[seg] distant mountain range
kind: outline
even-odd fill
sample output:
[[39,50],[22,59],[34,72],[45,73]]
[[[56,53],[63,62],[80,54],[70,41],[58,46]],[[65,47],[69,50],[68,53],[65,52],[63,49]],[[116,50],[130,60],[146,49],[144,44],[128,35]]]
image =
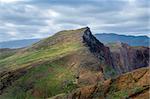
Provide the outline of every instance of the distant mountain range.
[[[120,35],[113,33],[108,33],[110,34],[106,33],[101,33],[103,34],[98,33],[94,35],[96,36],[95,37],[101,42],[105,44],[110,43],[114,43],[119,42],[126,43],[132,46],[149,46],[149,44],[150,38],[146,36],[134,36]],[[14,40],[10,41],[0,42],[0,48],[20,48],[28,46],[41,40],[39,39],[25,39],[21,40]]]
[[97,33],[96,35],[95,33],[96,38],[100,41],[105,44],[109,43],[113,43],[118,42],[126,43],[132,46],[149,46],[149,44],[150,38],[147,36],[134,36],[120,35],[113,33],[108,33],[110,34],[106,33],[102,33],[102,34]]
[[21,40],[16,40],[8,41],[0,42],[0,48],[20,48],[28,46],[34,43],[39,41],[41,39],[25,39]]

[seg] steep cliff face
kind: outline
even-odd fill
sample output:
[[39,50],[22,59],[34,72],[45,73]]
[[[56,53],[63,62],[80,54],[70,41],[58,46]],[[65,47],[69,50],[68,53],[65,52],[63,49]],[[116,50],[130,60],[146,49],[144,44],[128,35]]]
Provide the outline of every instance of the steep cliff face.
[[109,46],[111,50],[112,55],[112,59],[115,71],[120,74],[131,71],[135,69],[145,67],[149,65],[149,51],[150,51],[148,47],[132,47],[126,44],[122,43],[116,43],[115,45],[114,43],[112,47],[112,45],[110,46],[109,44]]
[[150,51],[148,47],[132,47],[124,43],[119,42],[119,43],[112,44],[107,47],[102,43],[95,38],[90,31],[88,27],[83,36],[83,40],[85,44],[89,47],[90,52],[94,54],[99,60],[101,64],[100,65],[101,68],[103,68],[103,73],[105,74],[106,78],[115,76],[119,74],[125,73],[139,68],[146,67],[149,65],[149,51]]
[[93,36],[89,28],[88,27],[83,36],[83,40],[86,45],[88,46],[90,51],[99,59],[101,63],[101,67],[103,68],[105,64],[106,65],[112,66],[113,64],[112,63],[112,59],[110,51],[108,47],[104,46],[104,44],[97,40],[96,37]]

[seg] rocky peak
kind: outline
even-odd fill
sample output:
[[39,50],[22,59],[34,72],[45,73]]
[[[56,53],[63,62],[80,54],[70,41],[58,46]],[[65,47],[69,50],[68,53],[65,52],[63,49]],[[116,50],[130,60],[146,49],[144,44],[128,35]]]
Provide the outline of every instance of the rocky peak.
[[[91,47],[104,47],[103,43],[100,42],[100,41],[96,39],[96,37],[92,35],[91,31],[90,31],[90,28],[86,27],[86,29],[83,35],[83,40],[87,45]],[[90,51],[93,51],[94,49]],[[96,50],[96,49],[95,50]]]
[[108,65],[112,66],[111,56],[110,51],[108,47],[104,46],[103,42],[102,44],[99,40],[98,41],[94,35],[93,36],[89,28],[87,27],[83,35],[83,41],[86,45],[87,46],[88,46],[90,51],[99,59],[101,63],[101,67],[105,66],[103,65]]

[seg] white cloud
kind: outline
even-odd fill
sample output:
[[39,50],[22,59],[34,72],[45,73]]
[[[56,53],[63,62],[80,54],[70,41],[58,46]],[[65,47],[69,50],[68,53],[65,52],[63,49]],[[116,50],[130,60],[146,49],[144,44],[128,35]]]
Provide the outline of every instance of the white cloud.
[[17,33],[12,31],[10,32],[8,32],[6,33],[12,36],[17,36]]
[[20,1],[25,1],[23,0],[0,0],[0,3],[14,3]]
[[53,10],[49,9],[44,13],[45,16],[50,17],[54,17],[54,18],[59,16],[59,13]]

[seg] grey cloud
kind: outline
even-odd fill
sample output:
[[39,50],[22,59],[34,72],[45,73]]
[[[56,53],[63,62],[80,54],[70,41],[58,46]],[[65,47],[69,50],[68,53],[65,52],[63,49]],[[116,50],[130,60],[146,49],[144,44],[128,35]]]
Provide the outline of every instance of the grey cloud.
[[[149,8],[148,4],[149,0],[136,0],[133,2],[126,0],[72,0],[24,0],[24,2],[18,2],[0,5],[0,41],[6,40],[2,38],[6,38],[8,39],[28,38],[45,37],[49,35],[51,35],[60,30],[64,29],[68,29],[77,28],[85,26],[90,26],[93,32],[115,32],[125,34],[132,33],[133,35],[140,34],[147,34],[148,36],[148,31],[150,30],[148,26],[149,14],[147,9]],[[17,35],[10,35],[11,33],[16,32]]]

